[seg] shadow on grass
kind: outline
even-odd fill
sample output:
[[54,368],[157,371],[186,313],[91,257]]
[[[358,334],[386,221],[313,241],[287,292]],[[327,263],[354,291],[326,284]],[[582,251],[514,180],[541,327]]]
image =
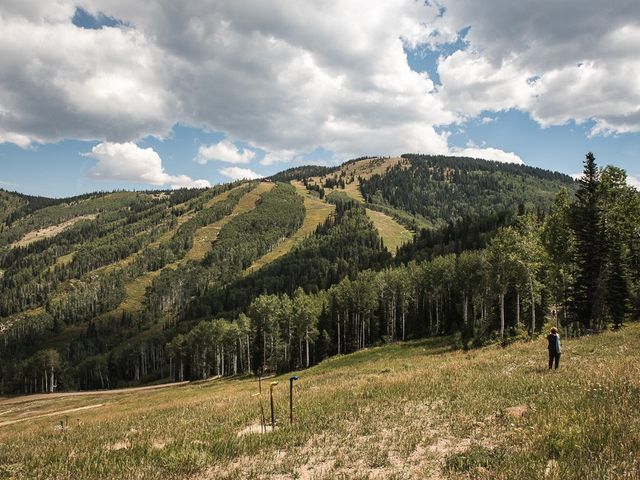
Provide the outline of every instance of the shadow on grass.
[[396,342],[385,345],[373,347],[342,355],[338,355],[328,358],[311,369],[316,372],[322,372],[326,370],[344,367],[356,366],[381,360],[391,356],[395,359],[409,357],[414,357],[418,351],[422,350],[419,354],[425,356],[435,356],[444,354],[452,351],[452,337],[433,337],[425,339]]

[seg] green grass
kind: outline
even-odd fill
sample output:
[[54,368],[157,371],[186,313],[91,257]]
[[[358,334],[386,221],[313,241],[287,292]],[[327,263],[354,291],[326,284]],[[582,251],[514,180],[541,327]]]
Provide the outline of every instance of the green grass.
[[[159,390],[87,396],[29,397],[0,402],[0,422],[99,404],[93,409],[26,420],[0,427],[0,478],[200,478],[223,479],[266,478],[332,478],[573,479],[631,479],[640,476],[640,325],[635,324],[617,332],[575,340],[564,339],[560,370],[546,371],[546,340],[468,351],[451,351],[451,338],[440,338],[389,345],[331,359],[298,374],[294,426],[286,424],[288,375],[275,378],[279,383],[274,390],[279,427],[274,433],[239,435],[244,429],[258,422],[257,383],[252,379],[215,380]],[[69,416],[69,429],[63,433],[56,427],[64,414]]]
[[367,215],[373,223],[389,252],[394,255],[399,247],[413,239],[413,234],[407,229],[392,218],[384,213],[376,211],[370,209],[366,209]]

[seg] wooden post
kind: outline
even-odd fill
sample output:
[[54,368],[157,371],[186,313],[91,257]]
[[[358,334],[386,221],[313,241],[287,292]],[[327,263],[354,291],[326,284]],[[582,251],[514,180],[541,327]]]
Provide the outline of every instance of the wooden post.
[[260,409],[261,417],[261,432],[265,434],[265,417],[264,410],[262,402],[262,398],[260,393],[257,393],[252,396],[257,397],[259,397],[258,398]]
[[279,383],[277,382],[271,382],[270,387],[270,404],[271,416],[271,420],[272,432],[275,428],[275,413],[274,409],[273,392],[273,387],[277,385]]

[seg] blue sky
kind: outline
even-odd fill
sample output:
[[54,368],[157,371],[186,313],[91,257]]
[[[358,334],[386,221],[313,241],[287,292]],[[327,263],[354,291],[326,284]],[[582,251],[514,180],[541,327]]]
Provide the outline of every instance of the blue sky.
[[[600,165],[614,164],[625,168],[631,177],[640,178],[640,107],[640,62],[628,46],[640,29],[640,22],[623,9],[599,20],[601,42],[582,35],[583,22],[608,14],[586,6],[577,18],[559,18],[552,10],[531,21],[523,8],[512,11],[506,20],[491,14],[491,8],[509,9],[509,3],[478,10],[471,1],[466,8],[445,2],[439,8],[398,0],[360,16],[358,0],[320,10],[306,4],[298,13],[279,1],[269,9],[248,0],[252,10],[226,5],[210,9],[195,1],[193,11],[174,12],[158,4],[155,16],[122,4],[113,8],[109,2],[90,1],[83,10],[70,3],[0,7],[0,50],[11,53],[0,60],[0,75],[0,188],[32,194],[61,197],[99,190],[165,188],[214,184],[245,176],[267,175],[304,163],[334,164],[359,155],[394,155],[407,152],[462,154],[517,162],[572,174],[580,171],[585,152],[593,150]],[[549,19],[568,25],[566,37],[558,37]]]

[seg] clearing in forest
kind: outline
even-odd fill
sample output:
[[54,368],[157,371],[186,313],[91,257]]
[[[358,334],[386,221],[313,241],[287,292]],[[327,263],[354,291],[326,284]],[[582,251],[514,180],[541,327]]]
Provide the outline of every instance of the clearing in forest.
[[[388,169],[398,164],[402,164],[408,161],[400,157],[394,157],[392,158],[379,158],[365,159],[352,163],[343,165],[340,170],[339,174],[343,174],[345,179],[345,184],[344,192],[352,198],[363,203],[365,201],[361,193],[359,178],[368,179],[374,175],[384,175]],[[346,183],[348,180],[351,183]]]
[[44,313],[44,307],[35,307],[0,319],[0,334],[9,329],[17,322],[27,319],[31,318],[36,317]]
[[40,240],[56,236],[77,223],[84,220],[92,220],[96,218],[98,214],[86,214],[88,215],[83,215],[72,218],[66,221],[55,225],[51,225],[25,234],[21,239],[9,245],[10,248],[23,247]]
[[289,252],[295,245],[308,236],[313,234],[316,228],[323,223],[335,210],[335,206],[322,201],[311,195],[309,191],[305,189],[302,183],[297,181],[290,182],[295,186],[297,193],[303,197],[305,209],[305,218],[301,227],[291,236],[285,239],[271,250],[253,263],[244,273],[247,274],[259,269]]
[[[640,324],[631,324],[618,331],[576,339],[563,339],[563,355],[559,371],[547,371],[546,338],[500,347],[496,345],[474,350],[453,350],[455,338],[443,337],[388,345],[332,358],[306,370],[275,377],[274,397],[277,431],[260,434],[258,386],[254,378],[221,379],[160,389],[75,396],[34,396],[0,401],[0,477],[76,479],[95,478],[255,479],[336,478],[468,479],[472,478],[631,479],[640,476],[640,416],[636,408],[640,387]],[[293,373],[301,378],[295,383],[294,424],[288,422],[288,379]],[[262,403],[269,418],[268,394]],[[59,421],[67,419],[64,433]]]
[[[394,256],[399,246],[412,240],[414,234],[387,214],[369,209],[366,209],[367,215],[373,223],[389,252]],[[365,205],[365,201],[360,191],[358,178],[355,178],[351,183],[345,184],[344,190],[340,189],[336,191],[342,191],[355,200]]]
[[[214,223],[204,226],[196,231],[193,238],[193,246],[187,253],[185,257],[186,260],[202,261],[211,248],[212,242],[214,242],[223,226],[233,219],[236,216],[247,212],[255,208],[262,194],[271,190],[276,184],[269,182],[261,182],[254,188],[241,197],[231,214]],[[228,196],[231,191],[221,194]]]
[[391,168],[398,164],[403,164],[408,165],[409,161],[401,157],[379,158],[364,159],[356,162],[343,165],[341,169],[347,176],[352,175],[355,177],[360,177],[367,179],[376,174],[383,175],[386,173],[387,169]]
[[[383,175],[390,168],[398,164],[403,165],[409,161],[399,157],[391,158],[376,158],[360,160],[356,162],[343,165],[339,171],[322,178],[316,177],[311,179],[312,183],[318,184],[324,179],[342,175],[345,182],[344,189],[333,189],[337,191],[341,191],[358,202],[365,204],[365,200],[360,190],[359,178],[367,179],[376,174]],[[414,234],[389,215],[378,211],[367,209],[367,215],[372,221],[383,241],[392,255],[396,253],[398,247],[412,240]],[[327,195],[332,189],[325,189]]]
[[72,262],[75,255],[75,251],[65,255],[61,255],[61,256],[57,258],[55,263],[49,267],[49,271],[53,271],[56,267],[62,267],[67,265],[71,263]]
[[[151,286],[153,279],[161,273],[162,269],[148,272],[130,281],[125,284],[125,298],[123,301],[114,311],[121,312],[139,312],[143,310],[144,306],[144,298],[146,293],[146,289]],[[163,268],[175,268],[174,266],[168,265]],[[112,311],[102,315],[109,315]]]
[[373,223],[389,252],[395,256],[397,249],[402,245],[413,240],[413,233],[389,216],[381,212],[375,211],[370,209],[366,209],[367,216]]
[[[236,216],[249,211],[255,207],[262,194],[272,189],[275,184],[268,182],[261,182],[253,189],[241,197],[231,214],[218,221],[198,229],[194,234],[192,247],[182,259],[167,265],[161,269],[146,273],[132,280],[125,285],[126,293],[125,301],[114,311],[140,312],[144,307],[144,299],[147,288],[151,286],[154,278],[160,274],[163,269],[170,268],[174,269],[181,263],[188,260],[200,261],[204,259],[223,226]],[[219,195],[210,200],[206,206],[207,208],[228,197],[232,190]]]
[[359,184],[359,180],[356,178],[351,182],[345,184],[344,192],[350,197],[359,202],[364,204],[365,200],[361,193]]

